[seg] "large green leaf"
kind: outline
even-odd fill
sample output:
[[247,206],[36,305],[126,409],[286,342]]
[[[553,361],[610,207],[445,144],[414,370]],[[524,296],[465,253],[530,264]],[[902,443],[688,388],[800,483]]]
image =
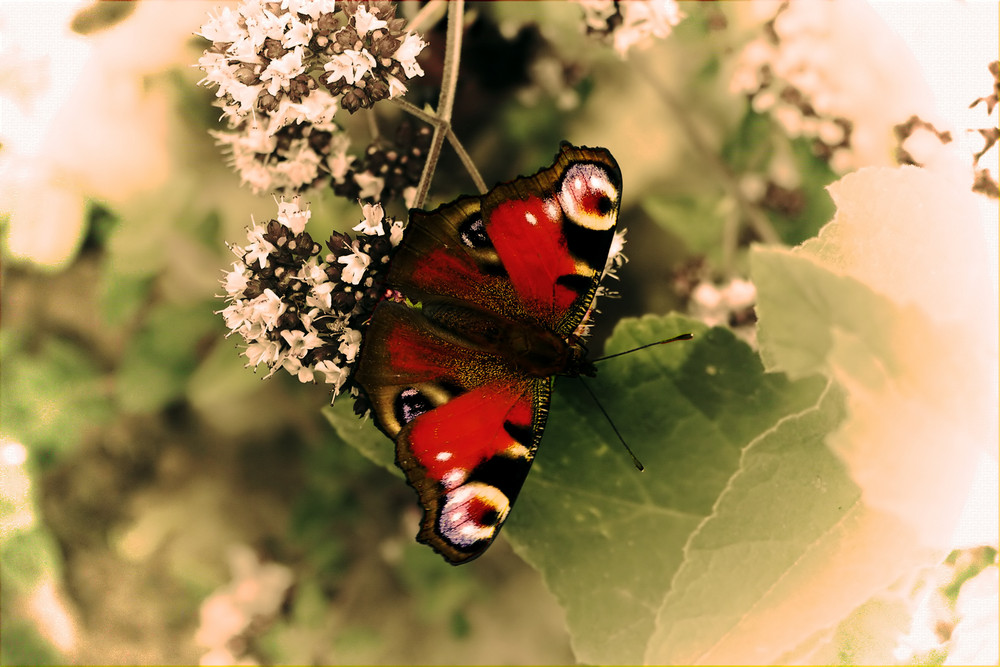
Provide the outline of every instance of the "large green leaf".
[[654,632],[657,612],[671,591],[671,582],[685,562],[684,546],[714,508],[740,466],[743,449],[776,426],[780,419],[812,410],[825,384],[819,377],[790,383],[783,375],[765,375],[756,354],[725,329],[710,329],[680,317],[646,318],[621,324],[608,344],[609,353],[693,330],[696,339],[642,352],[604,363],[592,388],[647,468],[639,474],[618,444],[608,423],[576,381],[561,379],[555,393],[549,425],[533,469],[505,530],[518,552],[541,571],[546,582],[565,608],[577,658],[586,663],[639,663]]
[[865,505],[895,514],[920,535],[912,548],[931,547],[941,557],[951,549],[954,531],[982,456],[997,456],[997,316],[996,295],[979,223],[979,204],[971,193],[931,172],[915,168],[861,170],[830,187],[839,212],[817,237],[796,249],[758,248],[751,255],[752,276],[758,291],[759,338],[764,366],[796,376],[822,373],[835,380],[847,391],[849,419],[828,441],[861,488]]

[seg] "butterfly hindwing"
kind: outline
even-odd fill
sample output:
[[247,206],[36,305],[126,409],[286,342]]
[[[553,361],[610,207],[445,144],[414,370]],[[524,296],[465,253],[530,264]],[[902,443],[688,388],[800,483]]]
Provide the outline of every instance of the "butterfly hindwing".
[[390,265],[387,286],[405,297],[407,303],[386,299],[375,308],[363,345],[356,378],[369,397],[378,426],[396,441],[396,461],[418,493],[425,511],[419,538],[456,564],[479,556],[496,537],[525,479],[544,427],[553,375],[578,373],[576,332],[593,300],[614,236],[621,191],[621,175],[616,163],[607,150],[564,146],[552,167],[501,185],[481,197],[462,197],[431,212],[414,211]]
[[368,334],[381,342],[377,353],[365,354],[357,377],[367,389],[378,424],[396,443],[396,461],[418,493],[425,510],[419,541],[429,544],[455,564],[480,555],[494,539],[526,477],[546,418],[551,380],[512,373],[501,358],[488,351],[454,343],[453,336],[415,308],[389,301],[379,304]]

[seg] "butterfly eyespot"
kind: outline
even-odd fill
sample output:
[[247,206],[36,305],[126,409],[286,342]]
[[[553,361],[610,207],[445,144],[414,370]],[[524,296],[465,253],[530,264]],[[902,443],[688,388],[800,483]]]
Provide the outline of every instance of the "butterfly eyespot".
[[619,194],[618,189],[604,168],[594,163],[579,163],[571,166],[565,173],[558,190],[558,198],[564,212],[571,222],[590,230],[608,230],[616,224],[616,212]]
[[486,227],[481,215],[474,215],[465,220],[459,227],[459,237],[464,244],[469,247],[475,249],[493,248],[493,244],[486,232]]
[[438,527],[441,534],[451,543],[460,547],[469,547],[480,541],[492,539],[497,527],[506,518],[510,505],[508,498],[496,487],[478,482],[471,482],[448,493],[441,511]]
[[416,389],[411,387],[402,391],[397,397],[394,403],[394,411],[397,422],[401,425],[405,425],[417,417],[433,408],[434,406],[430,399]]

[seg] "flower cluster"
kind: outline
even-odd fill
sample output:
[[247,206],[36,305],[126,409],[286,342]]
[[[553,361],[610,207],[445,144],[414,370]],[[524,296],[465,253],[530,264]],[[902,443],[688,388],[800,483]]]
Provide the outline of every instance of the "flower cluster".
[[726,326],[751,345],[755,345],[756,329],[756,316],[755,307],[757,296],[754,284],[741,278],[731,278],[728,283],[722,284],[711,279],[704,258],[691,261],[677,270],[674,277],[674,285],[676,293],[687,302],[687,309],[691,316],[702,321],[709,326]]
[[351,112],[406,93],[405,81],[424,73],[415,59],[426,45],[418,34],[404,31],[405,20],[395,17],[395,5],[384,1],[340,3],[339,12],[333,0],[244,0],[235,10],[226,8],[204,25],[200,34],[214,43],[198,61],[205,74],[203,85],[217,87],[217,102],[232,131],[212,133],[224,147],[243,180],[256,191],[300,192],[328,177],[334,185],[344,183],[352,159],[347,153],[349,141],[333,119],[341,107]]
[[588,34],[593,34],[612,43],[619,55],[624,58],[631,47],[648,43],[653,38],[666,38],[683,17],[676,0],[578,0],[584,11],[584,19]]
[[738,66],[731,82],[732,92],[742,92],[748,96],[755,112],[770,113],[790,137],[806,137],[812,140],[814,153],[828,161],[835,170],[842,172],[851,168],[852,121],[833,111],[829,98],[832,85],[825,75],[825,69],[831,66],[827,49],[809,49],[808,43],[823,44],[826,30],[825,20],[829,21],[822,9],[793,9],[789,3],[783,3],[773,18],[765,23],[761,36],[746,46],[740,56]]
[[201,665],[259,664],[247,654],[249,636],[260,631],[260,626],[274,619],[281,609],[294,579],[291,569],[278,563],[261,563],[252,549],[245,545],[236,545],[230,550],[229,557],[233,577],[231,582],[205,599],[200,607],[200,624],[194,640],[209,651],[201,657]]
[[244,339],[250,366],[268,365],[271,375],[280,367],[304,382],[322,381],[333,385],[334,397],[346,389],[356,395],[352,378],[364,327],[379,298],[391,251],[402,238],[402,222],[385,218],[381,205],[365,204],[362,209],[364,218],[355,228],[356,238],[335,231],[326,242],[326,251],[304,229],[312,212],[302,209],[298,201],[280,202],[277,218],[248,229],[248,245],[231,247],[238,258],[223,281],[228,306],[221,312],[229,329]]
[[432,132],[427,125],[415,130],[412,124],[404,120],[397,128],[395,141],[380,140],[369,145],[361,159],[351,164],[341,181],[332,183],[332,189],[337,195],[350,199],[372,202],[391,201],[401,197],[407,208],[412,207],[417,187],[432,139]]

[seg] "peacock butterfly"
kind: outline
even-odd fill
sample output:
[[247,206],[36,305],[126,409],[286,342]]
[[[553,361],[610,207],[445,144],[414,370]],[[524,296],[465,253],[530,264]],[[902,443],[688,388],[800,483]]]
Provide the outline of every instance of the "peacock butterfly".
[[396,461],[419,496],[425,512],[418,538],[456,565],[480,556],[497,536],[526,478],[545,425],[554,375],[594,375],[594,369],[579,338],[605,268],[616,227],[623,180],[617,163],[606,149],[563,145],[552,167],[496,186],[483,196],[463,196],[430,212],[414,210],[389,266],[386,297],[376,306],[362,344],[356,379],[367,395],[378,427],[396,442]]

